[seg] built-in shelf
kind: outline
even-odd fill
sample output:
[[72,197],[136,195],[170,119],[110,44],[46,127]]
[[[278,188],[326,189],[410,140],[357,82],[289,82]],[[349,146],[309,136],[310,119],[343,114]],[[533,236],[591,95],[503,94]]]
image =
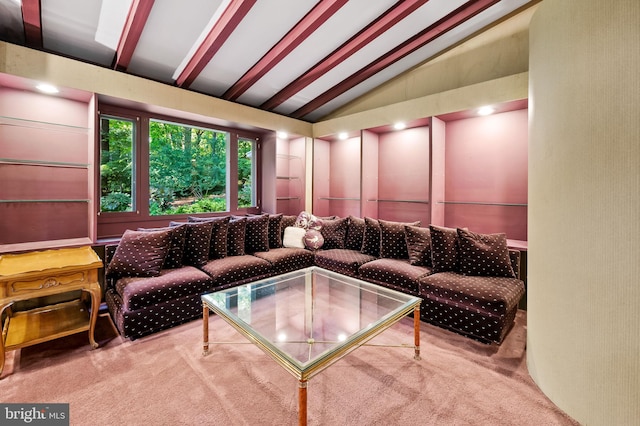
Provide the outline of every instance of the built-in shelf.
[[437,204],[447,204],[470,205],[477,205],[496,206],[519,207],[526,207],[529,205],[525,203],[501,203],[479,202],[475,202],[453,201],[438,201]]
[[296,180],[300,179],[299,177],[295,176],[276,176],[276,179],[285,180]]
[[387,202],[408,203],[428,204],[430,202],[427,200],[419,200],[399,199],[369,199],[366,201],[373,202]]
[[300,198],[298,197],[278,197],[275,199],[279,201],[286,200],[297,200]]
[[14,159],[7,158],[0,158],[0,164],[17,165],[41,166],[50,167],[76,168],[87,169],[90,165],[85,163],[61,162],[48,161],[36,160]]
[[297,159],[301,160],[302,158],[299,156],[292,155],[286,154],[276,154],[277,159],[278,158],[287,159]]
[[42,121],[25,119],[5,116],[0,116],[0,126],[12,126],[45,130],[86,133],[89,129],[86,127],[77,126],[55,123]]
[[350,197],[318,197],[318,199],[323,200],[339,200],[356,201],[360,201],[360,198]]

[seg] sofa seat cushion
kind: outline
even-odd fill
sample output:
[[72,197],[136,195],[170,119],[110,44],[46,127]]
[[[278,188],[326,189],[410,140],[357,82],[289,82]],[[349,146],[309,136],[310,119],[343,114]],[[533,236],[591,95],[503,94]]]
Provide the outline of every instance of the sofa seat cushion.
[[314,261],[314,257],[313,252],[305,249],[295,248],[286,248],[273,248],[268,251],[254,253],[253,255],[270,263],[273,274],[281,274],[292,271],[312,266]]
[[431,273],[431,268],[424,266],[411,265],[408,259],[394,259],[382,258],[367,263],[360,267],[359,272],[360,278],[383,286],[389,288],[413,295],[419,295],[419,290],[418,279]]
[[267,260],[251,255],[242,255],[238,256],[230,256],[220,259],[211,260],[200,268],[212,278],[214,289],[219,290],[226,288],[232,285],[238,285],[248,281],[261,279],[272,274],[271,264]]
[[121,297],[124,311],[132,311],[187,295],[204,293],[212,287],[212,279],[206,274],[192,266],[184,266],[180,268],[162,270],[158,276],[152,277],[126,277],[118,279],[115,285],[116,293]]
[[357,250],[341,249],[331,249],[327,250],[320,250],[315,253],[315,265],[325,269],[351,276],[357,276],[359,268],[363,265],[376,259],[375,257],[361,252]]
[[449,305],[465,307],[473,311],[493,316],[502,317],[516,307],[525,291],[523,282],[515,278],[467,276],[453,272],[443,272],[423,277],[419,280],[421,297]]

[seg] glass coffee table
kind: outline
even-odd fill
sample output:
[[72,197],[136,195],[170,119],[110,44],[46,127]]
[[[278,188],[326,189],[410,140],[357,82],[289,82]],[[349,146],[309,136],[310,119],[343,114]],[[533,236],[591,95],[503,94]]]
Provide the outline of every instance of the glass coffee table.
[[422,299],[316,267],[311,267],[225,290],[203,295],[203,355],[209,354],[209,311],[216,313],[298,379],[298,412],[299,424],[305,425],[307,421],[307,383],[309,379],[406,316],[413,311],[414,321],[414,358],[420,360],[419,328],[420,324],[419,306]]

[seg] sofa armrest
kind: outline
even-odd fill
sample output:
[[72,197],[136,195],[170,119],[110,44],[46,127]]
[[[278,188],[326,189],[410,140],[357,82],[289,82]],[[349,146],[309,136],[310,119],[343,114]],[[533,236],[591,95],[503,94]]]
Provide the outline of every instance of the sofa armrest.
[[511,263],[512,268],[514,272],[516,278],[521,279],[520,274],[520,259],[521,255],[519,250],[511,249],[510,247],[509,251],[509,255]]

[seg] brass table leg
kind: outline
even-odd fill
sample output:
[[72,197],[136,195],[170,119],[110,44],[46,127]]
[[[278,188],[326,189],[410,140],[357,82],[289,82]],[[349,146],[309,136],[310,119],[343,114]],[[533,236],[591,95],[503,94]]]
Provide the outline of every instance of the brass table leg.
[[203,303],[203,356],[209,355],[209,343],[208,339],[209,335],[209,309],[205,303]]
[[420,307],[419,305],[414,308],[414,340],[415,350],[414,359],[419,360],[421,359],[420,354]]
[[307,386],[308,382],[305,380],[300,380],[299,385],[298,399],[299,401],[298,413],[299,425],[302,426],[307,426]]

